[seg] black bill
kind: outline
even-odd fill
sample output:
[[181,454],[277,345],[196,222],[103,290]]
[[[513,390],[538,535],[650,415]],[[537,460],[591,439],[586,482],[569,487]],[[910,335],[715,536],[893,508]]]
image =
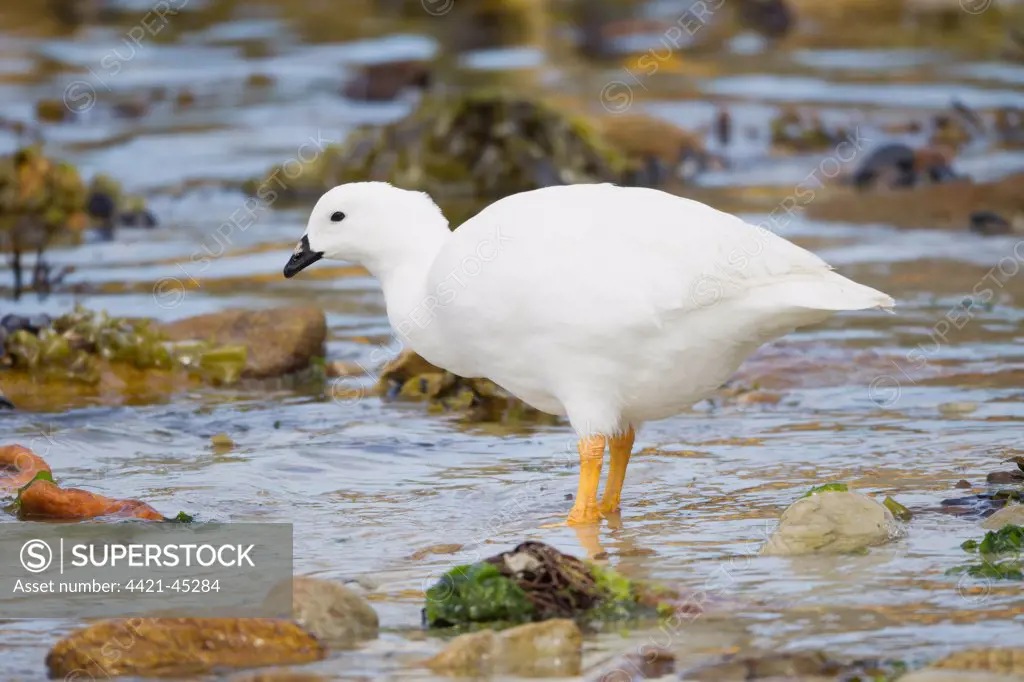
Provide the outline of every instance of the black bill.
[[291,257],[284,268],[283,273],[286,278],[290,278],[314,263],[323,258],[323,252],[313,252],[310,248],[308,236],[303,236],[297,245]]

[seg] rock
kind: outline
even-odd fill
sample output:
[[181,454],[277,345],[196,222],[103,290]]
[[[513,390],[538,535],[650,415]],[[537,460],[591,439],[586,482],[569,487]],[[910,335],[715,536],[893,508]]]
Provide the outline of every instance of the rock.
[[123,500],[113,499],[84,490],[72,488],[62,488],[49,480],[36,480],[19,494],[19,516],[24,519],[71,520],[84,520],[102,517],[136,518],[152,521],[165,521],[164,516],[147,504],[138,500]]
[[986,475],[986,482],[990,484],[1014,484],[1024,482],[1024,471],[1016,470],[993,472]]
[[[310,577],[295,577],[292,583],[293,618],[298,624],[327,645],[347,647],[359,641],[376,638],[378,634],[379,622],[377,614],[361,596],[341,583]],[[273,599],[273,591],[268,599]]]
[[327,330],[323,310],[312,306],[256,310],[229,310],[188,318],[159,326],[159,331],[173,341],[205,340],[218,345],[245,345],[248,349],[248,357],[242,374],[243,378],[268,378],[284,375],[307,368],[314,357],[323,357]]
[[359,74],[343,87],[342,93],[345,97],[359,101],[389,101],[395,99],[405,91],[411,89],[423,90],[429,87],[432,79],[429,66],[426,62],[411,60],[401,60],[367,65],[362,68]]
[[[266,619],[203,618],[140,618],[98,622],[73,632],[53,646],[45,659],[50,678],[70,676],[104,678],[112,676],[179,677],[202,675],[226,669],[303,664],[323,659],[326,653],[322,643],[292,622]],[[114,644],[130,642],[129,646]]]
[[824,675],[830,672],[835,675],[836,669],[825,654],[820,652],[797,652],[793,653],[770,653],[763,656],[727,656],[722,659],[692,668],[682,673],[680,679],[689,681],[726,682],[736,682],[776,677],[788,679],[798,676]]
[[960,479],[954,486],[955,488],[966,489],[970,489],[972,486],[968,480]]
[[758,655],[728,655],[685,671],[679,677],[684,681],[735,682],[750,680],[763,680],[767,682],[825,682],[839,680],[882,680],[901,679],[900,675],[906,670],[906,664],[900,661],[880,660],[863,660],[845,661],[834,659],[821,651],[801,651],[780,653],[768,652]]
[[597,614],[607,619],[630,616],[639,605],[632,583],[613,571],[589,564],[540,542],[527,541],[510,550],[471,565],[458,566],[447,572],[427,591],[423,619],[428,627],[445,627],[480,622],[518,622],[556,618],[579,617],[584,613]]
[[489,630],[462,635],[452,640],[444,650],[424,663],[437,673],[457,676],[477,676],[510,675],[529,677],[570,677],[579,675],[582,655],[582,633],[574,621],[567,619],[555,619],[539,623],[531,623],[514,627],[499,633]]
[[[1017,680],[1024,676],[1024,648],[983,648],[963,651],[954,653],[929,666],[926,670],[953,670],[960,671],[985,672],[999,675],[1014,676]],[[967,680],[964,676],[961,680]]]
[[1021,682],[1023,678],[1018,675],[1006,675],[984,672],[969,672],[957,670],[923,669],[908,674],[899,678],[899,682]]
[[676,659],[673,653],[661,647],[652,645],[643,645],[639,650],[622,655],[600,667],[597,672],[587,677],[587,682],[639,682],[650,679],[656,679],[667,676],[675,672]]
[[332,361],[326,364],[326,374],[329,378],[350,377],[356,377],[370,374],[359,362],[336,361]]
[[[328,145],[313,163],[303,164],[298,175],[277,165],[263,177],[245,183],[245,191],[256,195],[261,187],[274,185],[276,193],[292,202],[317,197],[333,186],[347,182],[379,179],[446,199],[442,206],[453,227],[486,205],[487,199],[555,184],[622,181],[632,165],[594,130],[588,116],[576,115],[539,98],[530,98],[510,89],[473,89],[457,96],[426,95],[417,108],[402,120],[382,126],[365,126],[354,129],[341,145]],[[286,172],[289,180],[285,188],[276,176]]]
[[228,682],[330,682],[333,678],[318,674],[285,669],[281,670],[269,670],[252,673],[243,673],[232,676],[228,678]]
[[937,149],[925,149],[915,150],[903,143],[889,143],[881,146],[870,152],[853,174],[853,184],[857,189],[866,190],[877,186],[893,189],[909,188],[924,183],[930,182],[937,183],[957,178],[950,167],[948,157]]
[[852,491],[835,491],[815,494],[796,500],[782,515],[779,526],[769,539],[762,552],[771,555],[794,555],[823,552],[832,553],[853,551],[871,546],[883,544],[901,535],[901,531],[893,515],[883,504],[864,494]]
[[380,372],[379,382],[382,387],[386,387],[392,384],[404,385],[409,379],[424,374],[443,373],[444,370],[433,365],[411,350],[403,350],[398,356],[387,362]]
[[418,550],[413,553],[408,557],[410,560],[419,561],[430,555],[439,554],[455,554],[463,549],[463,544],[437,544],[425,547]]
[[[2,391],[0,391],[0,410],[15,410],[16,408],[13,402],[12,402],[4,396]],[[0,353],[4,352],[3,351],[2,342],[0,339]]]
[[997,236],[1010,234],[1014,232],[1014,227],[1010,222],[997,213],[987,210],[973,211],[969,217],[969,230],[974,233],[986,236]]
[[942,512],[965,517],[980,517],[987,518],[1011,502],[1024,502],[1024,493],[1016,490],[1001,490],[994,492],[983,492],[960,498],[954,498],[942,500],[937,510]]
[[786,0],[741,0],[736,7],[737,17],[742,24],[769,38],[781,38],[789,32],[794,23],[793,13]]
[[1024,505],[1020,504],[1013,504],[1005,507],[997,511],[982,523],[982,528],[993,530],[997,530],[1008,524],[1011,524],[1024,527]]
[[972,413],[978,409],[978,404],[974,402],[965,401],[961,402],[957,402],[943,403],[938,406],[938,410],[942,415],[951,416],[966,415]]
[[839,191],[824,194],[807,205],[807,215],[814,220],[837,221],[859,223],[885,223],[899,227],[962,230],[969,224],[972,211],[987,210],[1006,216],[1013,216],[1024,212],[1024,173],[1017,173],[990,183],[978,184],[966,179],[938,184],[924,184],[904,192],[880,192],[872,195],[871,201],[864,201],[863,196],[856,192],[846,193]]

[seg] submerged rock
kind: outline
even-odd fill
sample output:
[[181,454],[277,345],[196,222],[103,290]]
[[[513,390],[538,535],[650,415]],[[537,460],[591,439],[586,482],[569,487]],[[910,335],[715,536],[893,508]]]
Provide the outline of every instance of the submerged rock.
[[263,310],[229,310],[197,316],[158,326],[159,332],[171,340],[182,342],[199,340],[225,347],[241,346],[249,350],[241,371],[241,378],[263,378],[274,377],[306,369],[314,358],[323,357],[326,337],[326,320],[322,310],[313,306],[299,307],[290,306]]
[[541,412],[531,407],[487,379],[466,379],[436,367],[412,351],[406,350],[382,367],[376,388],[377,394],[400,399],[427,402],[431,410],[439,412],[458,411],[472,422],[535,423],[557,423],[558,418]]
[[1012,222],[993,211],[984,210],[972,212],[969,217],[969,231],[986,236],[998,236],[1011,234],[1017,232],[1024,231],[1024,225],[1017,226],[1024,221],[1017,219]]
[[838,192],[823,194],[821,198],[809,203],[806,208],[809,217],[818,220],[864,223],[885,223],[900,227],[964,230],[969,223],[971,212],[986,210],[1005,216],[1024,214],[1024,173],[1018,173],[990,183],[977,184],[967,179],[959,179],[954,182],[918,185],[906,191],[873,193],[870,201],[864,201],[863,194]]
[[676,664],[675,656],[669,650],[653,645],[643,645],[636,651],[622,655],[603,665],[594,673],[586,677],[587,682],[638,682],[663,678],[675,672]]
[[1021,682],[1023,678],[1018,675],[1006,675],[981,671],[969,671],[946,669],[937,669],[928,668],[915,671],[899,678],[899,682]]
[[429,64],[423,61],[409,60],[401,60],[366,65],[361,68],[358,74],[343,87],[342,94],[347,98],[359,101],[389,101],[395,99],[405,91],[412,89],[424,90],[430,86],[432,78]]
[[[1013,676],[1009,679],[1019,679],[1024,676],[1024,648],[979,648],[954,653],[932,664],[917,674],[922,682],[930,678],[923,674],[938,671],[955,671],[962,676],[957,678],[958,682],[967,682],[974,679],[969,674],[986,673],[992,675]],[[915,679],[910,676],[902,679]]]
[[771,140],[774,147],[789,152],[809,152],[834,147],[850,136],[849,131],[843,128],[830,128],[825,125],[817,114],[808,115],[788,106],[770,123]]
[[792,9],[786,0],[740,0],[736,6],[737,17],[741,24],[754,30],[770,38],[780,38],[785,36],[791,29],[796,20]]
[[697,682],[738,682],[753,680],[823,680],[875,680],[879,682],[898,679],[906,669],[906,665],[896,661],[858,661],[846,662],[837,660],[820,651],[767,653],[760,655],[727,655],[718,660],[703,664],[685,671],[679,676],[682,680]]
[[582,633],[574,621],[566,619],[555,619],[539,623],[530,623],[507,629],[499,633],[489,630],[462,635],[453,639],[443,651],[424,663],[437,673],[456,676],[479,676],[510,675],[526,677],[570,677],[579,675],[582,655]]
[[811,494],[796,501],[783,513],[778,527],[768,540],[762,552],[769,555],[796,555],[812,553],[837,553],[854,551],[888,542],[903,534],[891,511],[882,503],[862,493],[845,490],[814,490]]
[[1009,524],[1024,527],[1024,504],[1013,504],[1000,509],[982,523],[982,528],[993,530],[998,530]]
[[[278,665],[296,665],[321,660],[325,655],[325,648],[317,639],[292,622],[266,619],[206,618],[140,618],[98,622],[73,632],[53,646],[45,658],[50,678],[87,675],[97,679],[101,676],[182,677],[208,674],[225,670]],[[116,647],[116,656],[110,654],[111,643],[132,642],[130,647]]]
[[[292,582],[292,610],[294,621],[326,645],[347,647],[359,641],[376,638],[378,634],[379,622],[377,614],[363,598],[345,585],[333,581],[307,577],[295,577]],[[273,599],[272,593],[268,600]]]
[[953,170],[946,155],[935,149],[914,149],[902,143],[889,143],[872,150],[857,168],[852,177],[853,186],[862,191],[875,188],[902,189],[911,188],[921,184],[949,182],[960,178]]
[[512,623],[559,618],[580,618],[602,620],[617,620],[645,614],[655,615],[662,604],[673,609],[672,600],[679,595],[669,590],[657,595],[648,586],[631,581],[613,571],[562,553],[546,544],[531,541],[520,544],[513,550],[496,555],[476,564],[459,566],[449,571],[427,591],[423,620],[428,627],[443,627],[492,622]]
[[988,518],[1011,502],[1024,503],[1024,492],[1011,489],[1005,489],[992,492],[980,493],[960,498],[943,499],[938,510],[944,513],[952,514],[958,516]]

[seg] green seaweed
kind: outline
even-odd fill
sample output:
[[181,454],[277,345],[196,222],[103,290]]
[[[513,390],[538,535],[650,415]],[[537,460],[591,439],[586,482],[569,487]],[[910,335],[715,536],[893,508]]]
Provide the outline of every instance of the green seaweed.
[[886,497],[883,503],[886,508],[891,512],[896,519],[905,522],[910,521],[913,515],[909,509],[899,503],[893,497]]
[[597,605],[587,611],[586,615],[589,619],[605,621],[622,620],[629,619],[637,613],[638,607],[636,590],[633,582],[613,569],[603,567],[592,563],[588,565],[600,596]]
[[1013,524],[1007,524],[995,531],[988,531],[980,542],[969,540],[963,543],[961,547],[964,551],[986,555],[993,555],[1000,556],[1013,553],[1020,553],[1024,542],[1024,527]]
[[486,561],[474,564],[458,566],[444,574],[438,582],[427,590],[424,617],[427,625],[432,627],[479,622],[524,622],[532,619],[534,610],[524,591],[510,579],[502,575],[496,566]]
[[820,493],[840,491],[839,492],[848,492],[848,485],[844,483],[830,483],[817,486],[812,488],[799,499],[802,499]]
[[967,575],[971,577],[1002,580],[1024,580],[1024,563],[1021,556],[1022,546],[1024,542],[1024,527],[1013,524],[1007,524],[995,531],[988,531],[981,541],[968,540],[961,544],[961,548],[966,552],[979,555],[982,563],[966,564],[947,570],[947,575]]
[[182,511],[173,517],[166,518],[166,522],[179,523],[191,523],[194,521],[194,517]]

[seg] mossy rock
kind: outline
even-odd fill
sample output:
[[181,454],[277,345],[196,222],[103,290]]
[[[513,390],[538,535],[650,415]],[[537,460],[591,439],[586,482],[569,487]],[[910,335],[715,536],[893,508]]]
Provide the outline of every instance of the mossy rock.
[[245,183],[247,191],[263,199],[270,191],[289,200],[306,201],[341,183],[372,180],[387,181],[404,188],[428,192],[448,210],[451,203],[458,217],[466,217],[483,205],[479,201],[550,185],[621,180],[629,170],[627,158],[607,142],[585,118],[570,114],[542,100],[524,97],[499,89],[483,89],[453,97],[427,96],[416,111],[394,124],[356,128],[341,145],[329,145],[312,162],[298,166],[274,166],[264,178]]
[[86,188],[77,169],[71,164],[47,157],[39,146],[28,146],[0,158],[0,247],[4,250],[37,250],[55,242],[79,243],[82,231],[89,225],[85,211]]
[[29,374],[37,381],[79,382],[92,385],[100,384],[104,368],[111,364],[122,365],[138,370],[155,370],[165,372],[184,370],[212,383],[234,383],[240,376],[247,359],[246,347],[219,345],[207,342],[175,345],[148,320],[112,317],[103,312],[89,310],[79,305],[73,311],[55,319],[46,327],[34,334],[26,329],[19,329],[11,334],[0,349],[0,367]]
[[536,410],[492,382],[481,378],[467,379],[446,371],[433,365],[414,352],[407,350],[387,363],[382,369],[375,390],[378,395],[399,400],[425,402],[430,412],[442,414],[454,413],[462,415],[467,421],[512,424],[557,423],[558,418]]
[[426,591],[426,604],[422,612],[424,625],[428,627],[463,627],[481,623],[505,625],[559,618],[589,621],[611,621],[658,616],[661,603],[670,607],[679,594],[667,588],[660,591],[644,583],[631,581],[612,570],[562,553],[544,543],[528,541],[507,552],[496,555],[475,564],[454,567]]

